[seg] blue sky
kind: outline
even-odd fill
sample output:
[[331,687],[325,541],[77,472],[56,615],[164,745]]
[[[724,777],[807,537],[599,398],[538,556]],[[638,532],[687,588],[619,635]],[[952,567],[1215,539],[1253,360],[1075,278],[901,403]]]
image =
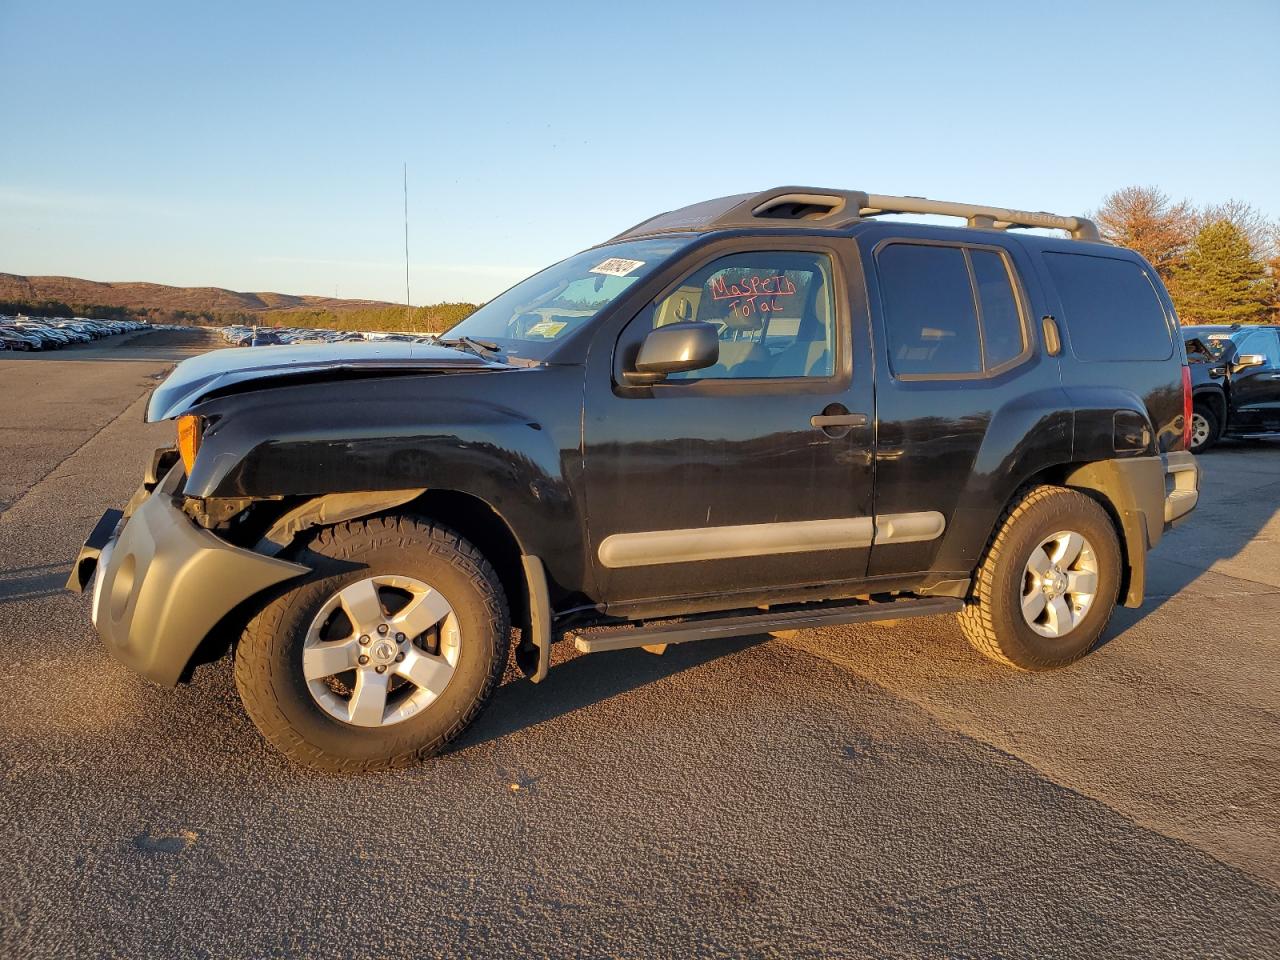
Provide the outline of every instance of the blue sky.
[[788,183],[844,187],[1073,213],[1092,208],[1114,187],[1149,182],[1199,203],[1240,198],[1280,217],[1280,2],[1161,3],[697,2],[483,3],[88,3],[0,0],[0,271],[389,299],[404,297],[401,164],[409,162],[412,301],[488,298],[537,267],[599,241],[656,212],[705,198]]

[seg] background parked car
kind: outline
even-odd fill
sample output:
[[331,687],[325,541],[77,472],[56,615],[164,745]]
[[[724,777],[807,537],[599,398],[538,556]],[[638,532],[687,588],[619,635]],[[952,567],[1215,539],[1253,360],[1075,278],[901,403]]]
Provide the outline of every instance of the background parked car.
[[20,330],[16,327],[11,325],[0,325],[0,343],[4,344],[7,349],[17,351],[35,351],[43,348],[43,341],[33,335]]
[[241,325],[230,325],[221,329],[222,335],[229,345],[242,347],[305,343],[310,344],[323,344],[368,341],[429,342],[434,339],[434,334],[370,332],[313,328],[275,327],[256,327]]
[[1207,450],[1222,437],[1248,438],[1280,436],[1280,329],[1273,325],[1187,326],[1184,330],[1193,388],[1192,451],[1198,453]]
[[150,324],[137,321],[111,320],[84,318],[12,316],[0,315],[0,334],[9,350],[37,350],[54,349],[73,344],[89,343],[96,339],[152,328]]

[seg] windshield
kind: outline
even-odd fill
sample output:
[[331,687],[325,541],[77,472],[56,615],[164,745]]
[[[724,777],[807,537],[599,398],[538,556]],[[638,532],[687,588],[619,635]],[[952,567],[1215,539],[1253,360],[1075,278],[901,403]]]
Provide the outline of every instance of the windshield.
[[593,319],[634,284],[644,278],[694,238],[686,235],[645,239],[591,249],[568,258],[524,280],[485,305],[440,336],[444,339],[468,337],[497,344],[506,354],[544,360],[557,345]]

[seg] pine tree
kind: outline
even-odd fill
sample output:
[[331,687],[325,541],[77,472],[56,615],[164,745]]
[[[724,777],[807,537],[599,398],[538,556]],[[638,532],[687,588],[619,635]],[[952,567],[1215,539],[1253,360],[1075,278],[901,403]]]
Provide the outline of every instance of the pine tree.
[[1184,323],[1266,322],[1275,293],[1275,286],[1264,265],[1256,256],[1247,236],[1230,220],[1220,219],[1206,224],[1198,231],[1181,268],[1177,271],[1172,290],[1180,317]]

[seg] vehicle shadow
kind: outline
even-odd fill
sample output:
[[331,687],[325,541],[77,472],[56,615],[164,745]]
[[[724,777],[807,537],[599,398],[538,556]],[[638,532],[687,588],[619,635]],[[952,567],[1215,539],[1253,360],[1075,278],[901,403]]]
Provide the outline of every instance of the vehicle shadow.
[[770,635],[756,635],[717,639],[670,646],[663,655],[657,656],[638,649],[574,656],[554,664],[546,680],[536,685],[522,679],[508,680],[496,692],[493,704],[453,747],[454,752],[485,744],[707,663],[770,641]]
[[1167,532],[1148,558],[1145,603],[1136,609],[1118,607],[1098,646],[1109,643],[1206,575],[1219,562],[1236,558],[1253,542],[1280,510],[1280,442],[1268,440],[1224,440],[1197,458],[1201,469],[1200,500],[1191,515],[1174,530]]
[[46,564],[0,571],[0,604],[34,599],[54,595],[63,592],[67,577],[69,564]]

